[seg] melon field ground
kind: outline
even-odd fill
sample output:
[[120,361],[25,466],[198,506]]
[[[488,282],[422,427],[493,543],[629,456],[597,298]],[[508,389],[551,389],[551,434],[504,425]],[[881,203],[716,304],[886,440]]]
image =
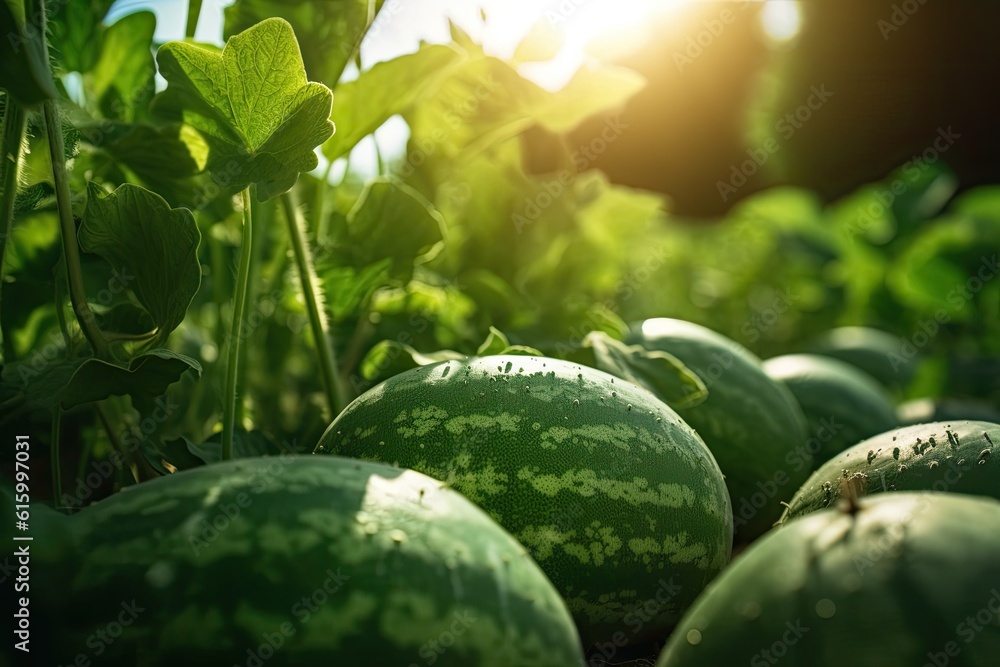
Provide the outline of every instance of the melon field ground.
[[[336,665],[499,667],[529,665],[988,667],[1000,651],[1000,185],[962,183],[939,145],[835,200],[790,184],[741,193],[717,220],[679,216],[669,195],[623,186],[593,166],[629,128],[619,114],[649,83],[633,69],[590,58],[561,86],[540,85],[532,68],[559,60],[559,21],[542,20],[508,54],[482,44],[490,13],[398,56],[372,60],[363,46],[405,20],[396,0],[237,0],[223,9],[191,1],[184,33],[162,38],[163,4],[0,0],[0,507],[1,665],[273,667]],[[761,118],[783,118],[774,100],[758,105]],[[785,152],[752,169],[780,170]],[[795,91],[773,90],[762,99],[787,99]]]

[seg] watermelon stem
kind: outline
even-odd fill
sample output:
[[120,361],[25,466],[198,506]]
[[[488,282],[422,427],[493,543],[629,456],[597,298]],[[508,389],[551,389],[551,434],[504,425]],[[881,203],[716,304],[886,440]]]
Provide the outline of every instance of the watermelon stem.
[[222,447],[222,461],[232,460],[238,385],[238,373],[240,365],[240,346],[242,335],[242,324],[245,307],[252,252],[252,221],[250,187],[242,189],[241,195],[243,210],[243,223],[239,265],[235,287],[236,291],[233,303],[233,311],[227,360],[225,387],[223,398]]

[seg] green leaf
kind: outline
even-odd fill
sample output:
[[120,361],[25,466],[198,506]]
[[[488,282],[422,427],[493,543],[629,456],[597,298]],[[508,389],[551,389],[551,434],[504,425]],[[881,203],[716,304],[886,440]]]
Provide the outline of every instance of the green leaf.
[[67,0],[58,2],[48,2],[50,13],[48,17],[48,27],[51,32],[49,43],[55,57],[67,71],[88,72],[98,60],[105,31],[103,22],[115,0]]
[[319,271],[324,294],[326,295],[326,306],[335,321],[341,321],[354,314],[376,288],[386,283],[392,260],[386,259],[374,263],[360,270],[356,270],[349,266],[332,266]]
[[373,132],[392,116],[406,111],[435,90],[461,60],[461,54],[452,47],[444,45],[426,45],[417,52],[377,64],[360,75],[358,79],[342,84],[337,88],[332,117],[340,130],[323,144],[323,153],[331,161],[348,153],[359,141]]
[[221,54],[186,42],[169,42],[159,49],[156,60],[169,87],[154,102],[161,113],[178,116],[201,133],[210,147],[208,166],[217,185],[240,190],[255,182],[259,201],[266,201],[290,189],[301,172],[315,169],[319,160],[312,150],[332,135],[334,127],[329,119],[333,94],[322,84],[308,82],[292,28],[285,20],[273,17],[230,38]]
[[383,257],[392,259],[392,272],[394,276],[407,278],[411,275],[415,260],[428,252],[443,239],[444,222],[439,212],[417,192],[408,186],[387,179],[379,179],[369,185],[347,217],[347,229],[353,251],[361,258]]
[[428,365],[442,361],[465,359],[466,355],[450,350],[442,350],[427,354],[421,353],[409,345],[390,340],[384,340],[374,345],[365,356],[360,365],[360,373],[365,380],[376,382],[383,380],[416,367]]
[[45,30],[40,28],[37,14],[26,19],[23,0],[0,0],[0,79],[1,85],[25,106],[35,105],[45,100],[58,98],[42,39]]
[[156,18],[152,12],[142,11],[124,17],[108,28],[103,40],[100,56],[92,69],[84,78],[88,101],[106,118],[131,122],[144,115],[154,92],[155,65],[151,46],[156,25]]
[[[234,432],[233,458],[250,458],[268,456],[279,456],[285,452],[280,445],[269,438],[263,432],[255,430],[249,432],[239,429]],[[216,463],[222,461],[221,444],[221,433],[216,433],[199,445],[186,441],[188,451],[193,455],[207,464]]]
[[114,395],[131,395],[135,400],[156,398],[163,395],[169,386],[178,381],[184,372],[193,371],[200,377],[202,369],[196,360],[166,349],[157,349],[133,358],[126,368],[96,359],[88,359],[80,365],[61,394],[61,407],[68,409],[82,404],[101,400]]
[[354,56],[364,36],[372,25],[383,4],[383,0],[238,0],[225,10],[225,38],[230,37],[270,17],[280,17],[291,24],[299,38],[303,60],[310,79],[322,82],[331,88],[336,86],[345,68]]
[[101,255],[117,273],[117,280],[134,292],[158,329],[157,340],[162,342],[184,318],[187,308],[200,287],[201,267],[197,256],[200,234],[192,213],[186,209],[173,209],[158,195],[139,186],[126,183],[110,194],[91,181],[88,188],[88,201],[80,231],[79,240],[83,250]]
[[621,109],[629,99],[641,90],[647,84],[643,77],[631,69],[606,65],[596,66],[584,66],[577,72],[564,88],[552,95],[545,97],[533,112],[534,118],[545,128],[556,133],[565,133],[574,129],[586,119],[599,114]]
[[477,356],[484,356],[502,354],[504,350],[508,349],[510,346],[508,339],[501,331],[490,325],[488,337],[479,347],[477,351]]
[[564,31],[556,29],[548,17],[543,17],[537,21],[529,32],[517,47],[513,56],[513,60],[519,62],[542,62],[551,60],[557,56],[565,43],[565,35]]
[[159,192],[173,182],[197,174],[205,168],[208,156],[208,147],[201,136],[188,125],[170,124],[156,126],[137,124],[128,126],[122,134],[113,137],[101,147],[117,161],[134,171],[145,182]]
[[692,407],[704,401],[708,394],[708,389],[702,380],[674,356],[664,352],[647,350],[640,345],[627,345],[601,332],[593,332],[584,337],[583,348],[593,351],[594,367],[645,388],[674,408]]

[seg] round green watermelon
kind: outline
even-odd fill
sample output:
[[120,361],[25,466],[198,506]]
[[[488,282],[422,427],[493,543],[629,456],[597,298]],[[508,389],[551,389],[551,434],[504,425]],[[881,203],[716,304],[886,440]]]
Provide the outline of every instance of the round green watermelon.
[[858,496],[889,491],[934,491],[991,496],[1000,499],[1000,450],[995,451],[995,443],[1000,443],[1000,425],[988,422],[957,421],[915,425],[883,433],[860,443],[836,456],[818,469],[798,491],[786,507],[781,522],[833,505],[849,485]]
[[738,665],[796,667],[925,667],[992,667],[1000,654],[1000,503],[993,499],[949,494],[897,493],[863,498],[855,508],[825,510],[794,521],[766,535],[742,554],[713,582],[683,618],[661,655],[656,667],[729,667]]
[[807,448],[814,457],[814,466],[823,463],[847,448],[867,438],[898,427],[894,404],[884,388],[870,376],[845,362],[817,355],[796,354],[771,358],[764,363],[764,370],[772,378],[788,387],[801,407],[806,418],[808,431]]
[[620,632],[636,643],[663,635],[702,588],[730,559],[733,516],[720,470],[703,442],[681,418],[646,390],[602,372],[560,360],[519,356],[493,356],[433,364],[396,375],[355,400],[329,427],[315,451],[394,463],[439,478],[474,501],[525,545],[565,599],[588,646]]
[[193,665],[201,666],[436,665],[471,667],[522,665],[562,667],[582,661],[579,639],[562,599],[521,545],[473,504],[438,481],[412,471],[337,457],[291,456],[240,460],[189,470],[136,486],[91,506],[73,518],[82,536],[81,555],[67,597],[69,613],[54,636],[66,665],[81,653],[97,664],[160,666]]
[[1000,423],[1000,411],[986,402],[967,399],[953,398],[923,398],[908,401],[899,405],[896,410],[899,421],[902,426],[934,422],[967,420]]
[[884,386],[895,391],[900,391],[908,386],[914,376],[920,361],[918,351],[911,342],[881,330],[867,327],[850,326],[832,329],[813,340],[808,348],[808,352],[837,359],[854,366],[868,374]]
[[806,421],[801,409],[787,388],[766,375],[758,358],[736,342],[699,325],[675,319],[654,318],[633,326],[627,341],[672,354],[701,378],[709,389],[705,401],[691,407],[678,407],[677,411],[704,439],[725,476],[732,502],[737,543],[747,543],[769,529],[780,516],[780,502],[802,483],[811,471],[813,458],[807,449]]

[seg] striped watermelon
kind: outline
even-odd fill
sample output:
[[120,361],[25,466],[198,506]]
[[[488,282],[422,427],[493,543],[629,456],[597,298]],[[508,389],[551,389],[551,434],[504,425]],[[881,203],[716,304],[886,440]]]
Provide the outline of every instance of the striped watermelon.
[[1000,450],[995,449],[1000,440],[1000,425],[987,422],[957,421],[914,425],[880,434],[855,445],[821,466],[798,491],[787,505],[782,521],[831,506],[840,498],[846,482],[860,495],[874,494],[889,491],[935,491],[1000,497]]
[[732,535],[731,509],[721,473],[701,439],[675,412],[643,389],[602,372],[558,360],[517,356],[495,356],[434,364],[396,375],[355,400],[328,428],[316,450],[398,464],[440,478],[478,504],[525,545],[563,595],[587,644],[622,633],[632,642],[662,636],[702,588],[729,560]]
[[473,667],[523,665],[562,667],[582,661],[579,639],[564,603],[522,546],[471,503],[433,479],[412,471],[336,457],[293,456],[240,460],[206,466],[141,484],[90,507],[72,519],[83,538],[72,587],[65,591],[68,613],[51,639],[59,642],[61,664],[71,664],[80,653],[98,665],[207,666],[430,665]]
[[770,532],[742,553],[693,605],[671,637],[656,667],[849,667],[992,667],[1000,654],[1000,503],[993,499],[953,494],[894,493],[862,498],[855,510],[828,509],[803,517]]
[[813,458],[807,448],[806,421],[801,409],[788,388],[765,375],[760,359],[737,342],[697,324],[670,318],[652,318],[633,326],[627,342],[673,355],[702,379],[708,388],[708,397],[697,405],[678,408],[678,412],[702,437],[714,455],[724,475],[732,501],[737,542],[745,545],[769,529],[780,516],[780,503],[807,478],[812,468]]

